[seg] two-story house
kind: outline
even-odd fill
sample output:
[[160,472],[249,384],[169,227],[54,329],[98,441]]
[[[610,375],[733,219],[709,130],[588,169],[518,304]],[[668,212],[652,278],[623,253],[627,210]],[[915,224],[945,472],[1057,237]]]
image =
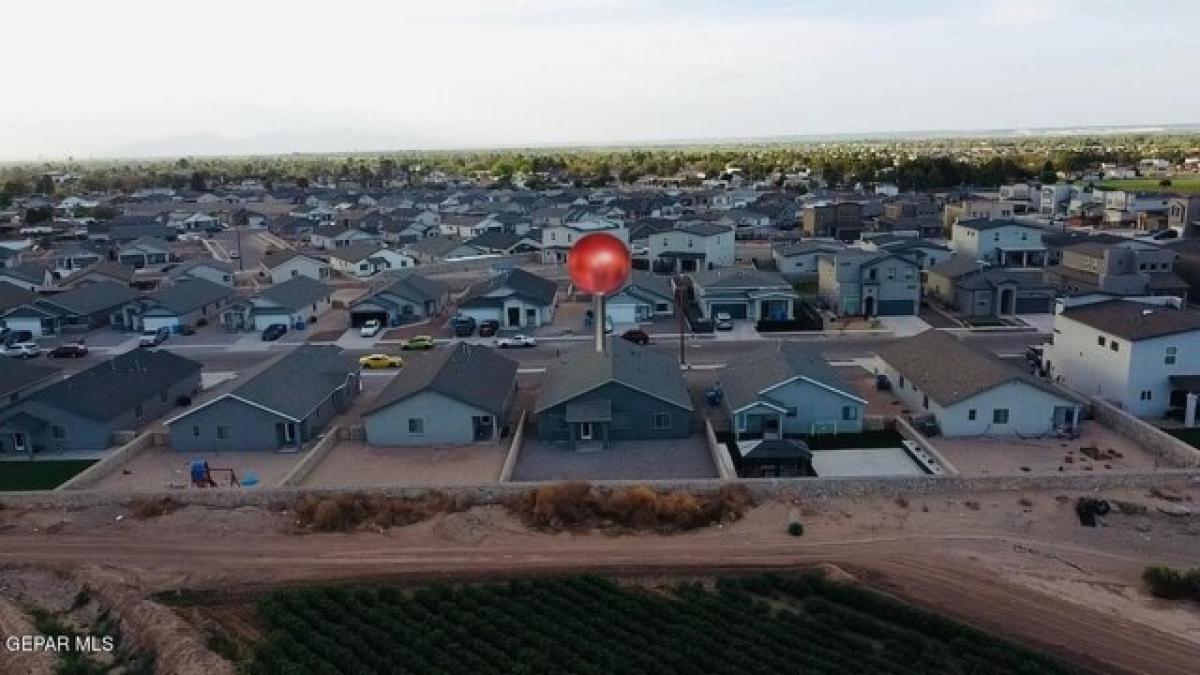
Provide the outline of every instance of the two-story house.
[[733,228],[713,223],[695,222],[678,223],[673,229],[649,236],[648,255],[653,269],[659,273],[694,272],[703,269],[732,266],[734,262],[735,237]]
[[801,221],[801,229],[806,237],[822,237],[848,242],[857,240],[864,229],[864,210],[862,202],[841,202],[809,205],[804,208]]
[[1045,269],[1046,277],[1062,294],[1077,295],[1097,292],[1121,296],[1143,296],[1168,295],[1178,297],[1186,303],[1189,287],[1172,269],[1178,256],[1173,249],[1143,241],[1124,239],[1113,243],[1087,240],[1063,246],[1060,263]]
[[1012,220],[977,219],[957,221],[952,228],[950,246],[955,253],[1001,267],[1043,267],[1046,263],[1047,252],[1042,240],[1042,229]]
[[821,257],[818,262],[818,292],[823,304],[838,314],[852,316],[878,316],[915,315],[919,312],[921,292],[921,279],[920,266],[912,260],[895,254],[857,249],[847,249],[833,255]]

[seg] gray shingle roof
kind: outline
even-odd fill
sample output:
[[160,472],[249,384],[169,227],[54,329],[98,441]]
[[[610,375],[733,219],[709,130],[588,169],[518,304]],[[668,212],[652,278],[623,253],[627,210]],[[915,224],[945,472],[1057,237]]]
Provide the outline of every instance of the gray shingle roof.
[[361,303],[376,300],[376,296],[385,293],[393,294],[415,302],[438,301],[449,292],[449,287],[446,283],[425,277],[410,271],[402,274],[399,278],[389,276],[389,282],[375,291],[351,304],[351,308]]
[[716,268],[695,273],[691,275],[695,285],[706,289],[729,288],[743,289],[748,288],[754,289],[766,287],[783,287],[791,289],[791,285],[779,273],[745,268]]
[[331,295],[333,290],[330,286],[306,276],[300,275],[260,291],[257,295],[273,304],[293,310],[302,308],[313,304]]
[[498,289],[507,288],[516,296],[534,304],[545,306],[553,303],[557,292],[557,283],[519,268],[515,268],[474,286],[465,296],[459,306],[468,307],[477,304],[489,304],[484,296]]
[[1131,300],[1116,299],[1069,308],[1063,311],[1062,316],[1125,339],[1133,341],[1192,331],[1200,330],[1200,311],[1189,309],[1176,309],[1172,307],[1135,302]]
[[359,369],[354,359],[340,348],[332,345],[315,345],[305,344],[280,357],[262,370],[252,375],[224,396],[215,398],[209,403],[231,396],[260,406],[294,420],[302,420],[335,391],[343,387],[350,375]]
[[37,296],[32,292],[13,284],[0,282],[0,312],[14,307],[32,302]]
[[735,411],[762,399],[761,392],[793,378],[804,378],[814,383],[836,390],[856,399],[862,399],[859,395],[816,350],[809,346],[789,343],[777,342],[730,361],[719,378],[725,395],[724,400],[729,409]]
[[350,263],[357,263],[364,259],[369,258],[379,252],[382,248],[379,244],[364,241],[355,243],[349,246],[335,249],[329,253],[329,257],[335,257]]
[[233,288],[204,279],[185,279],[161,289],[152,294],[149,299],[151,303],[165,308],[178,314],[185,314],[199,308],[219,301],[236,294]]
[[993,354],[968,344],[942,331],[928,330],[920,334],[894,342],[878,350],[878,356],[894,368],[940,405],[949,406],[996,387],[1011,382],[1020,382],[1059,397],[1066,401],[1075,401],[1073,397],[1037,377],[1004,362]]
[[63,309],[73,314],[85,315],[120,306],[137,298],[138,294],[127,286],[111,281],[100,281],[79,286],[59,294],[39,299],[38,304],[49,304]]
[[422,238],[408,245],[406,249],[418,253],[438,257],[443,256],[464,243],[458,240],[440,236],[430,237]]
[[22,360],[7,358],[2,358],[0,362],[0,399],[6,402],[11,394],[57,375],[61,372],[58,368],[29,364]]
[[590,349],[569,353],[548,369],[544,376],[535,407],[535,412],[540,412],[575,398],[607,383],[615,382],[663,400],[687,410],[693,409],[687,386],[677,362],[671,357],[638,347],[618,339],[612,339],[603,354]]
[[31,263],[23,263],[23,264],[10,267],[0,268],[0,276],[7,276],[34,284],[44,284],[47,271],[44,267]]
[[499,415],[504,412],[504,407],[515,387],[518,364],[488,347],[457,342],[451,347],[437,350],[423,358],[410,360],[407,366],[391,380],[364,414],[369,415],[421,392],[432,391],[447,397]]
[[195,375],[201,370],[201,364],[165,350],[136,349],[96,365],[73,376],[42,389],[27,398],[98,421],[107,421],[127,412],[134,406]]
[[196,268],[203,267],[209,267],[230,274],[234,272],[234,266],[230,263],[210,258],[192,258],[181,263],[171,270],[168,276],[176,278]]

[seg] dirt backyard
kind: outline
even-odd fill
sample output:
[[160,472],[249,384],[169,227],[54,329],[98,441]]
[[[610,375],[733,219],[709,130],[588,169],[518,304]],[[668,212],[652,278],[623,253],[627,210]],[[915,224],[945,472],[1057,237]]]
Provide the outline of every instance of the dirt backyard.
[[[296,534],[293,514],[285,508],[210,509],[190,506],[140,521],[122,506],[63,511],[0,510],[0,568],[79,574],[82,565],[143,594],[183,590],[242,596],[286,584],[336,580],[440,580],[588,571],[626,576],[719,573],[833,563],[870,585],[1107,672],[1193,673],[1200,658],[1200,610],[1193,606],[1157,600],[1147,595],[1139,578],[1146,565],[1193,566],[1200,555],[1200,490],[1180,485],[1174,493],[1116,490],[1103,494],[1116,506],[1097,528],[1081,528],[1073,510],[1075,494],[1002,492],[962,496],[840,498],[800,502],[785,497],[756,506],[740,521],[676,535],[542,532],[530,529],[500,506],[475,507],[405,527],[343,534]],[[803,538],[788,537],[784,526],[797,518],[806,524]],[[9,593],[0,576],[0,598]]]

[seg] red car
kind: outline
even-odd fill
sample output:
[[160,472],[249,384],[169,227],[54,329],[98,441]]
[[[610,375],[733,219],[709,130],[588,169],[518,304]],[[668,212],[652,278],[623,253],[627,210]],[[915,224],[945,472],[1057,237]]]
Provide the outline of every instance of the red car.
[[88,353],[88,348],[83,343],[70,343],[63,344],[49,351],[47,355],[52,358],[80,358],[85,357]]
[[500,326],[499,321],[495,320],[484,320],[479,324],[478,333],[480,337],[490,337],[496,334]]
[[645,331],[638,329],[630,329],[621,334],[621,338],[636,344],[639,345],[647,345],[650,341],[650,337]]

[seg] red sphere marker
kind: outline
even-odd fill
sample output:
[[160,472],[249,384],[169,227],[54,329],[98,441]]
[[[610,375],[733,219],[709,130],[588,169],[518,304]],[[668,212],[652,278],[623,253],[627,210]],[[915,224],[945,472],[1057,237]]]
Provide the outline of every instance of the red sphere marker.
[[595,233],[584,236],[569,251],[567,257],[567,267],[571,278],[576,287],[584,292],[603,296],[616,291],[624,286],[630,275],[631,263],[629,250],[621,240],[607,233]]

